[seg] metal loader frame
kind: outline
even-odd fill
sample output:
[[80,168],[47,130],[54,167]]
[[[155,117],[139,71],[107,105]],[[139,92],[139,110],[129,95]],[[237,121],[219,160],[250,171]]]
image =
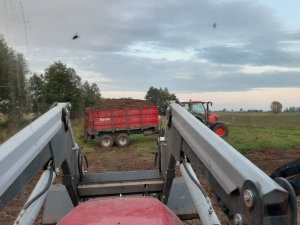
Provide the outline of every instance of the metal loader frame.
[[222,139],[220,138],[193,116],[176,103],[172,103],[168,109],[167,122],[167,128],[165,133],[164,142],[160,142],[161,167],[161,171],[164,177],[163,201],[167,202],[172,181],[175,176],[175,164],[179,162],[188,161],[200,170],[212,188],[218,200],[221,207],[234,224],[284,225],[297,225],[297,207],[295,194],[293,188],[285,188],[290,185],[288,181],[282,178],[275,181],[258,168]]
[[209,199],[198,180],[190,164],[201,170],[214,191],[221,206],[231,220],[233,224],[264,225],[295,225],[297,217],[296,199],[293,188],[289,188],[289,182],[282,178],[276,178],[277,183],[265,174],[218,136],[178,104],[172,103],[168,111],[168,122],[164,138],[160,137],[158,142],[159,170],[134,171],[107,173],[85,173],[82,164],[82,158],[79,147],[75,142],[69,118],[71,105],[67,103],[60,103],[55,105],[46,113],[0,146],[0,210],[2,210],[41,169],[44,171],[34,190],[16,220],[15,224],[33,224],[36,217],[47,195],[50,186],[57,175],[63,174],[63,182],[74,206],[87,199],[106,196],[139,194],[146,195],[154,195],[167,205],[176,182],[174,182],[176,166],[180,164],[180,170],[201,220],[205,224],[220,224],[213,210]]
[[80,150],[74,139],[70,123],[69,116],[71,105],[68,103],[59,103],[53,105],[50,110],[11,138],[1,145],[0,150],[0,212],[42,168],[44,171],[36,187],[35,195],[30,196],[27,202],[23,208],[15,224],[32,224],[34,220],[31,215],[37,216],[43,201],[37,201],[36,195],[40,198],[45,199],[47,191],[46,189],[43,190],[47,183],[52,183],[56,175],[60,174],[61,169],[64,175],[63,182],[70,195],[74,205],[78,204],[79,197],[77,193],[77,187],[80,176],[78,164],[73,162],[79,162]]

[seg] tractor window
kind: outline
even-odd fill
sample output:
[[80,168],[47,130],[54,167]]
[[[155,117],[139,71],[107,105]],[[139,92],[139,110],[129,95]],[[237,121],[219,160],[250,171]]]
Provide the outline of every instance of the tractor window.
[[197,114],[201,114],[203,115],[205,114],[205,110],[203,104],[199,103],[197,104],[192,104],[191,107],[191,111]]
[[187,110],[189,110],[189,107],[187,103],[184,103],[182,106]]

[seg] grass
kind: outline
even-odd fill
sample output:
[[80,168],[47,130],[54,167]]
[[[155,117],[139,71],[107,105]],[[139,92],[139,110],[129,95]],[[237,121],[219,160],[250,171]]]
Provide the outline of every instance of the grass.
[[[277,115],[263,112],[261,113],[233,112],[217,113],[221,115],[222,120],[229,126],[229,136],[225,140],[240,152],[244,152],[265,149],[279,149],[300,148],[300,113],[283,113]],[[156,145],[157,135],[145,136],[142,133],[137,135],[130,135],[131,143],[129,147],[136,150],[139,157],[146,158],[153,155],[156,149]],[[93,151],[101,146],[95,141],[89,143],[85,143],[83,137],[83,119],[77,119],[72,121],[72,127],[76,140],[79,145],[84,147],[84,151]],[[0,143],[7,139],[27,124],[30,121],[26,121],[14,126],[10,125],[4,117],[0,117]],[[165,124],[165,117],[162,117],[163,125]]]
[[[260,150],[265,149],[279,149],[300,148],[300,112],[275,114],[267,112],[250,113],[246,112],[217,112],[221,117],[223,121],[229,126],[229,136],[225,140],[236,149],[241,152]],[[165,121],[164,116],[161,120]]]
[[291,130],[287,129],[264,127],[241,127],[229,125],[230,134],[225,140],[235,148],[241,152],[251,151],[265,149],[278,149],[299,148],[300,146],[300,130],[292,129]]
[[250,113],[244,112],[246,113],[229,112],[231,113],[217,113],[221,115],[222,119],[228,123],[233,126],[259,127],[269,127],[278,128],[299,129],[300,127],[300,113],[290,113],[274,114],[265,112],[261,113]]
[[139,157],[143,158],[147,158],[155,153],[157,148],[157,135],[145,136],[142,134],[137,134],[135,135],[131,135],[131,147],[135,148],[137,151]]
[[17,129],[7,128],[3,129],[2,123],[1,125],[0,140],[0,144],[1,144],[6,140],[10,138],[12,136],[17,132]]
[[264,113],[241,113],[231,112],[229,113],[220,113],[221,116],[224,122],[228,124],[229,128],[229,136],[225,140],[234,147],[241,152],[251,151],[265,149],[277,149],[300,148],[300,113],[284,113],[280,114]]
[[32,120],[31,118],[29,119],[27,119],[23,118],[23,119],[19,121],[15,121],[14,123],[10,122],[6,119],[5,118],[0,116],[0,144],[1,144],[5,141],[11,137],[23,128],[27,126]]

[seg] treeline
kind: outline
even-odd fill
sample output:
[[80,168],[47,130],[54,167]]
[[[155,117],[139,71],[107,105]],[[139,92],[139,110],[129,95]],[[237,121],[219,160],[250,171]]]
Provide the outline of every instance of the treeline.
[[8,116],[9,118],[12,117],[19,119],[22,114],[23,113],[28,110],[28,103],[26,87],[26,80],[25,76],[28,72],[27,64],[22,54],[16,52],[11,48],[9,48],[3,38],[2,39],[0,35],[0,112]]
[[166,88],[162,89],[161,87],[159,88],[154,88],[152,85],[147,92],[145,98],[145,99],[149,101],[154,105],[158,106],[159,114],[162,115],[166,115],[166,111],[170,101],[179,101],[174,93],[170,93],[168,89]]
[[291,107],[285,108],[284,112],[300,112],[300,107],[297,107],[293,106]]
[[98,86],[94,83],[90,84],[86,81],[82,84],[80,76],[77,75],[75,70],[58,61],[59,62],[55,62],[46,69],[44,73],[39,75],[35,74],[29,79],[28,86],[30,98],[32,101],[32,108],[38,115],[45,112],[54,102],[70,102],[72,105],[72,116],[76,117],[81,115],[84,109],[89,106],[94,106],[99,103],[101,98],[101,94]]
[[26,75],[29,74],[28,68],[25,60],[22,54],[18,53],[13,49],[8,47],[4,39],[0,37],[0,113],[6,116],[9,120],[14,122],[20,120],[25,113],[33,112],[39,115],[47,111],[54,102],[70,102],[72,105],[72,116],[76,117],[82,115],[83,110],[88,106],[95,106],[101,101],[101,93],[99,87],[94,83],[82,82],[80,77],[73,68],[71,68],[59,61],[54,63],[45,69],[44,73],[40,74],[35,74],[26,79]]
[[[97,106],[101,100],[101,93],[99,87],[94,83],[91,84],[86,81],[83,82],[80,77],[73,68],[71,68],[59,61],[53,63],[40,74],[34,74],[30,77],[27,64],[22,54],[7,46],[5,41],[0,35],[0,114],[5,115],[9,121],[14,123],[21,120],[25,114],[34,113],[38,116],[47,111],[54,102],[70,102],[72,105],[72,117],[81,116],[85,108],[89,106]],[[154,105],[158,106],[160,115],[165,115],[170,100],[178,101],[177,97],[166,88],[155,88],[151,86],[147,92],[145,99],[149,100]]]

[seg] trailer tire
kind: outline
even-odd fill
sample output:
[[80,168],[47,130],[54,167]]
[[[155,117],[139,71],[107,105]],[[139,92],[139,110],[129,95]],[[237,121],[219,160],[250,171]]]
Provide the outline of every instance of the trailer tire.
[[116,144],[121,147],[125,147],[125,146],[129,145],[130,140],[128,135],[125,133],[121,133],[117,136],[116,140]]
[[114,143],[113,139],[111,135],[102,135],[100,138],[100,143],[101,147],[106,148],[112,147]]

